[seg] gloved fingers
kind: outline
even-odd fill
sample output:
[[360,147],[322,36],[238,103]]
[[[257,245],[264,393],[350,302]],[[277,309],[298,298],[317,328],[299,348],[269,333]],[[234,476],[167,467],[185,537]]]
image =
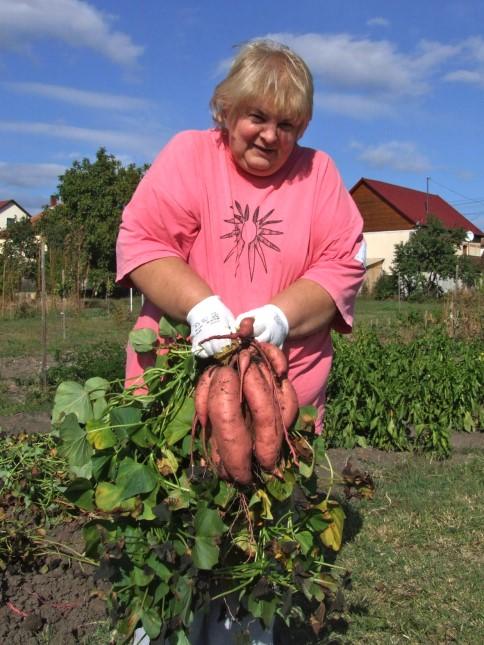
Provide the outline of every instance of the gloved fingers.
[[218,353],[231,344],[231,339],[214,339],[204,342],[204,338],[200,338],[200,339],[196,344],[192,344],[192,353],[201,358],[208,358]]
[[235,319],[232,313],[219,298],[219,296],[209,296],[195,305],[187,314],[187,320],[190,325],[191,331],[192,352],[200,358],[207,358],[217,353],[232,342],[230,338],[213,338],[216,336],[225,336],[231,334],[235,329]]
[[238,315],[235,319],[235,324],[236,330],[238,330],[240,326],[241,321],[245,318],[252,317],[255,323],[255,321],[257,310],[252,310],[248,311]]

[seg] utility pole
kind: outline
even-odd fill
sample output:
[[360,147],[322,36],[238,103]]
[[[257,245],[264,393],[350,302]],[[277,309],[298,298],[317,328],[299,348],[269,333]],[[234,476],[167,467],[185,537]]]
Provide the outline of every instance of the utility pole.
[[425,212],[426,216],[428,216],[429,212],[429,185],[430,177],[427,177],[426,180],[426,193]]

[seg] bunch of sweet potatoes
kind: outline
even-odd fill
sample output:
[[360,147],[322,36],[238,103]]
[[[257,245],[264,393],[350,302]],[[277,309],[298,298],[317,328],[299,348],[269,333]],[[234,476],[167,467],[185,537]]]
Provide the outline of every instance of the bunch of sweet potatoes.
[[219,477],[242,484],[251,483],[256,465],[265,471],[277,474],[284,438],[288,438],[287,431],[296,419],[299,407],[296,393],[287,376],[287,360],[285,354],[277,347],[271,344],[255,341],[253,334],[253,319],[247,318],[242,321],[238,333],[230,335],[233,341],[231,349],[223,362],[208,366],[199,377],[195,392],[195,423],[199,423],[202,429],[203,444],[208,446],[208,458]]

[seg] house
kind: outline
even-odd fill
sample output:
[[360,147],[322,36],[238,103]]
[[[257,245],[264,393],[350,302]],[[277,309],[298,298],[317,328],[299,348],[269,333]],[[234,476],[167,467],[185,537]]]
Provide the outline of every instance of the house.
[[27,211],[14,200],[8,200],[0,201],[0,231],[5,230],[15,222],[25,217],[30,218],[30,213]]
[[35,226],[44,216],[49,210],[54,208],[59,204],[57,195],[50,195],[50,202],[48,206],[47,206],[41,211],[32,216],[31,217],[31,223]]
[[406,243],[412,232],[420,226],[424,226],[429,215],[437,217],[447,229],[461,228],[468,232],[467,239],[458,253],[476,257],[477,262],[482,255],[484,234],[481,230],[438,195],[412,189],[372,179],[362,178],[351,188],[350,192],[362,215],[364,222],[364,236],[367,246],[367,272],[366,285],[370,291],[383,270],[389,273],[394,257],[394,248],[399,243]]

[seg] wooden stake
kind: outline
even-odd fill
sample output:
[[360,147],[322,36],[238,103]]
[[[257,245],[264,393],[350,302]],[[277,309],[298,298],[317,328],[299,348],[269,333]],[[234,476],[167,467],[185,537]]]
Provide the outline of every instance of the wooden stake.
[[41,382],[43,391],[46,391],[47,387],[47,299],[46,288],[45,265],[45,245],[44,238],[41,234],[40,239],[40,261],[41,283],[41,319],[42,323],[41,336],[42,360],[41,369]]

